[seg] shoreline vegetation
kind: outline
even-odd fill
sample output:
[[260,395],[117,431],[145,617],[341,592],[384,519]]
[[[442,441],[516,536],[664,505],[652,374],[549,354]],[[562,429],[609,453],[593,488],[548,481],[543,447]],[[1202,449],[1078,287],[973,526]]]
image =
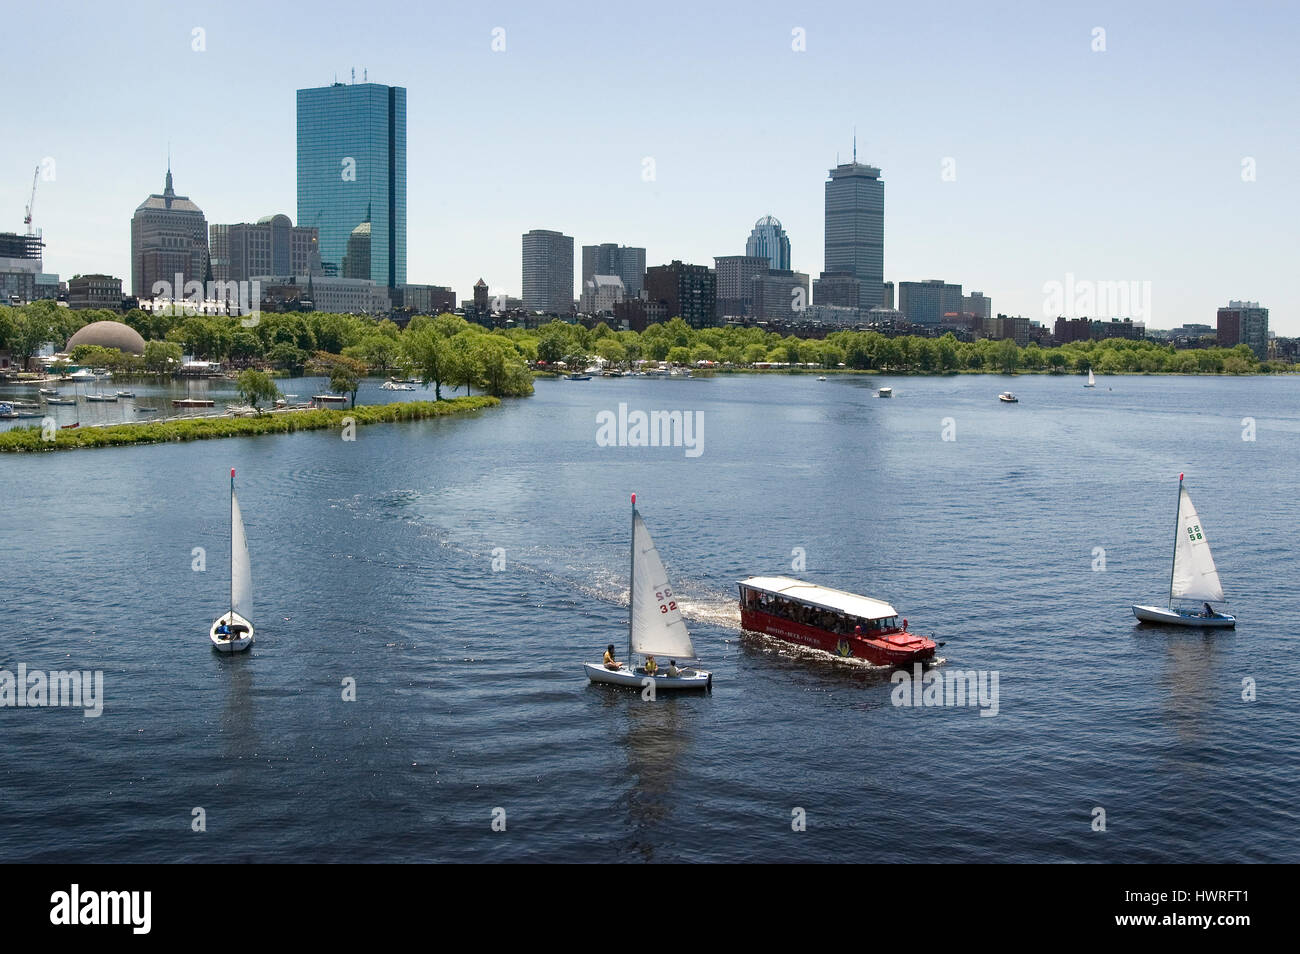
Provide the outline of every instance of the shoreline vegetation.
[[143,355],[125,354],[114,349],[83,344],[72,351],[70,362],[126,375],[145,371],[168,377],[179,369],[182,355],[223,364],[227,371],[253,369],[272,375],[325,374],[340,387],[368,375],[414,377],[433,387],[437,399],[443,387],[504,397],[531,394],[533,369],[581,371],[596,363],[627,370],[649,362],[704,369],[789,371],[788,367],[755,369],[753,365],[815,365],[821,369],[901,374],[962,372],[1153,373],[1219,374],[1294,373],[1299,367],[1281,360],[1261,361],[1246,344],[1178,349],[1168,342],[1116,338],[1073,342],[1045,347],[1033,342],[1021,347],[1011,340],[960,341],[951,333],[936,338],[910,335],[890,336],[874,330],[834,330],[822,338],[801,338],[754,326],[691,327],[679,317],[648,326],[644,331],[615,331],[602,321],[591,326],[555,319],[534,328],[488,328],[452,314],[414,315],[403,329],[389,319],[320,312],[259,313],[255,318],[70,309],[45,301],[19,307],[0,307],[0,350],[9,350],[19,368],[48,341],[61,351],[75,330],[92,321],[117,320],[135,329],[145,341]]
[[500,405],[500,399],[492,396],[472,396],[436,401],[399,402],[383,405],[361,405],[350,409],[271,411],[252,417],[204,417],[152,422],[132,422],[54,431],[54,440],[45,440],[41,427],[22,427],[0,432],[0,452],[42,452],[90,447],[106,447],[202,440],[339,428],[349,419],[358,426],[372,424],[424,420],[471,412]]

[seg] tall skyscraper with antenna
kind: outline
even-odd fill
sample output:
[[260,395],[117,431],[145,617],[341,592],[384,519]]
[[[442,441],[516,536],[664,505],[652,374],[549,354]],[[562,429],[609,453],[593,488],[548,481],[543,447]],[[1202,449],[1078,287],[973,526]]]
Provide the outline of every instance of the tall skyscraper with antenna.
[[367,277],[390,288],[406,284],[406,89],[378,84],[335,83],[327,87],[297,90],[297,207],[299,227],[318,228],[321,263],[327,274],[342,275],[342,263],[353,240],[349,265],[354,274],[361,261],[354,239],[368,222],[368,256]]
[[884,187],[879,168],[857,162],[855,134],[852,162],[833,167],[825,184],[825,273],[852,273],[859,281],[859,308],[871,308],[881,306],[883,291],[883,233]]

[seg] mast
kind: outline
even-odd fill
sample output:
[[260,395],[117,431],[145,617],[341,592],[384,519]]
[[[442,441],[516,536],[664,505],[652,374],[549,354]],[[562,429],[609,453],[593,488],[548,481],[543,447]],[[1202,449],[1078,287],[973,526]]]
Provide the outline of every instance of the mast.
[[630,541],[631,556],[630,561],[629,588],[628,659],[629,668],[633,663],[632,647],[633,643],[633,635],[632,631],[634,614],[635,584],[635,565],[636,545],[635,538],[636,496],[634,492],[631,496],[632,510],[632,523]]
[[234,623],[234,612],[233,608],[234,588],[234,582],[233,565],[235,544],[233,535],[234,525],[234,491],[235,469],[232,467],[230,484],[231,494],[231,531],[230,538],[231,542],[230,549],[230,577],[231,581],[230,590],[230,612],[228,625],[233,627]]
[[1174,571],[1175,573],[1179,528],[1179,514],[1181,510],[1181,504],[1182,486],[1184,475],[1180,472],[1179,483],[1178,500],[1175,515],[1175,535],[1173,553],[1171,560],[1170,597],[1169,598],[1168,607],[1172,610],[1173,591]]

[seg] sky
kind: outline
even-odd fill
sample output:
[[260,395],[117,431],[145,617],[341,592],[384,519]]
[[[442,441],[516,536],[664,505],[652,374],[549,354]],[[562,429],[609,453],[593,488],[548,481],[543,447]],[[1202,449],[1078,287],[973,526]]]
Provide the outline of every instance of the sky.
[[[169,144],[176,190],[199,204],[210,223],[242,222],[283,211],[296,221],[295,90],[363,77],[407,89],[408,282],[451,286],[463,299],[481,276],[494,292],[521,293],[521,233],[536,227],[561,230],[581,245],[609,242],[646,247],[649,265],[741,253],[756,219],[772,213],[790,235],[793,266],[815,278],[823,268],[824,183],[829,168],[851,156],[855,128],[858,160],[880,167],[885,184],[885,279],[896,282],[939,278],[991,296],[994,311],[1050,321],[1058,312],[1099,316],[1080,295],[1124,283],[1128,313],[1153,328],[1214,322],[1216,309],[1234,298],[1269,307],[1271,331],[1300,335],[1300,284],[1292,276],[1300,244],[1300,4],[1247,2],[1007,3],[852,2],[442,3],[430,8],[381,0],[319,0],[309,5],[246,2],[70,3],[49,0],[6,9],[5,104],[0,169],[0,231],[21,231],[35,167],[43,165],[33,213],[46,241],[45,268],[62,276],[101,271],[130,280],[130,219],[138,203],[163,188]],[[1064,306],[1052,283],[1075,290]]]

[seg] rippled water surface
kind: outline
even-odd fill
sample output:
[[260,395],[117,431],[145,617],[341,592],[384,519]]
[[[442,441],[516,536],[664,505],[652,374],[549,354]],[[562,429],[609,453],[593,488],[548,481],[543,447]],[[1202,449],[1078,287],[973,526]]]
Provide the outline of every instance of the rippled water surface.
[[[103,670],[106,707],[97,720],[74,709],[0,709],[0,857],[12,861],[456,860],[1299,861],[1295,538],[1300,380],[1109,377],[1089,392],[1078,378],[735,377],[538,382],[536,397],[455,419],[361,428],[352,444],[329,432],[0,458],[5,633],[0,668]],[[942,668],[999,672],[999,709],[893,706],[888,673],[741,636],[734,581],[755,573],[787,573],[889,600],[919,630],[944,641]],[[630,491],[634,491],[683,601],[699,655],[716,676],[712,694],[644,701],[635,693],[587,685],[580,664],[625,641]],[[1240,626],[1211,634],[1135,625],[1129,603],[1167,594],[1178,473],[1186,473]],[[212,654],[205,632],[228,598],[228,468],[236,467],[256,586],[257,644],[248,656]],[[596,414],[627,407],[701,412],[704,450],[597,446]],[[995,395],[1010,384],[1022,403],[1002,406]],[[194,808],[205,809],[207,832],[191,831]],[[506,832],[492,832],[493,809],[506,809]],[[791,831],[793,809],[805,809],[807,831]],[[1106,832],[1092,831],[1094,808],[1106,811]],[[1244,417],[1255,420],[1256,441],[1242,441]],[[195,547],[206,550],[206,572],[193,571]],[[344,681],[355,680],[356,702],[342,701]],[[807,569],[790,570],[799,547]]]

